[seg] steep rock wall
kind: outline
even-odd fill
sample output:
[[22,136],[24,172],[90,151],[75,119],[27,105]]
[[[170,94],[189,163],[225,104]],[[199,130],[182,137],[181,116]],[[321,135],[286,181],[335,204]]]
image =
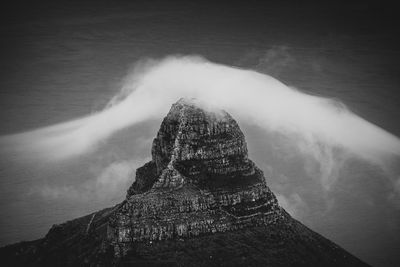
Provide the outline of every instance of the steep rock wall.
[[185,238],[202,235],[235,230],[248,227],[270,224],[283,215],[275,197],[266,184],[264,174],[249,158],[245,138],[236,121],[225,111],[210,112],[205,110],[191,101],[182,99],[173,105],[163,121],[152,146],[152,160],[137,170],[135,181],[128,191],[126,200],[110,220],[108,226],[108,238],[115,248],[116,255],[123,255],[134,246],[135,242],[149,242],[179,238]]

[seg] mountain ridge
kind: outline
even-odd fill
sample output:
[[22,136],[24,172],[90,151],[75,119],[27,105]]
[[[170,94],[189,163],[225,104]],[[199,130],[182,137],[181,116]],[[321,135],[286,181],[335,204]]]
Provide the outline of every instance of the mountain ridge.
[[274,194],[267,185],[263,172],[249,159],[245,137],[236,121],[226,112],[203,108],[195,100],[181,99],[173,105],[161,124],[152,146],[152,159],[137,170],[135,181],[128,190],[126,199],[120,204],[59,225],[54,225],[43,239],[8,246],[0,249],[0,257],[14,266],[123,266],[134,264],[141,266],[319,266],[368,266],[332,242],[314,232],[293,218],[280,206]]

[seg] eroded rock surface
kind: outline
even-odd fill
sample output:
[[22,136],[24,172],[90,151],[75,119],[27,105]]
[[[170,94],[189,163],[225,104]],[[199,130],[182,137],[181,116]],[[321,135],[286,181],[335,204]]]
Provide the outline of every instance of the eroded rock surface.
[[193,101],[182,99],[175,103],[163,121],[152,146],[152,160],[136,170],[135,181],[129,189],[125,200],[120,204],[62,224],[54,225],[43,239],[11,245],[0,249],[0,258],[3,266],[208,266],[368,266],[335,244],[309,229],[294,219],[280,207],[274,195],[268,187],[262,172],[248,157],[245,138],[235,120],[223,110],[213,112],[201,108]]
[[111,241],[115,246],[117,255],[124,255],[135,241],[148,241],[190,237],[206,234],[229,231],[270,223],[281,216],[281,210],[274,195],[267,186],[263,174],[248,157],[245,138],[236,121],[225,111],[206,111],[190,100],[181,99],[173,105],[170,111],[163,121],[152,147],[152,160],[137,170],[136,180],[128,191],[126,202],[113,216],[109,226]]

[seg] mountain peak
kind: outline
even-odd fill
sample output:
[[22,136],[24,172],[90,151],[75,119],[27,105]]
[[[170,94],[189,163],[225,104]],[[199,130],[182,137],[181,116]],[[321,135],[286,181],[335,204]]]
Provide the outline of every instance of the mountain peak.
[[137,171],[136,182],[129,191],[128,195],[137,192],[143,192],[151,188],[172,187],[178,187],[185,183],[193,184],[202,188],[227,187],[243,184],[264,182],[256,169],[254,163],[249,160],[245,138],[236,121],[226,112],[222,110],[209,111],[202,108],[195,100],[181,99],[172,106],[162,123],[152,146],[152,161]]
[[193,99],[179,99],[171,108],[161,125],[152,145],[152,160],[137,169],[135,179],[124,201],[112,208],[105,209],[51,228],[46,237],[40,240],[13,245],[0,250],[0,258],[10,261],[12,266],[126,266],[130,265],[147,266],[367,266],[356,258],[295,220],[279,205],[275,196],[266,183],[263,173],[248,157],[245,138],[236,121],[226,112],[214,108],[210,109]]

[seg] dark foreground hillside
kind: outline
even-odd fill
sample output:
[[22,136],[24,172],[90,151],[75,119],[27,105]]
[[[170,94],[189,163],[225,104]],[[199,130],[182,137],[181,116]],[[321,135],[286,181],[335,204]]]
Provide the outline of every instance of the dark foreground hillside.
[[16,244],[0,249],[0,261],[7,266],[367,266],[365,264],[338,246],[296,221],[279,205],[276,197],[267,185],[263,172],[249,159],[245,138],[236,121],[225,111],[212,112],[202,109],[195,100],[182,99],[173,105],[170,111],[164,119],[153,143],[151,161],[136,170],[135,181],[129,189],[125,200],[116,206],[58,225],[54,225],[43,239],[35,241]]
[[267,226],[261,226],[234,231],[185,239],[169,240],[157,242],[140,242],[135,245],[135,249],[131,251],[122,259],[114,259],[111,248],[104,247],[105,232],[101,225],[104,217],[110,210],[102,210],[97,214],[98,220],[91,223],[97,226],[89,234],[85,233],[91,216],[82,217],[59,226],[60,231],[49,234],[46,238],[30,242],[25,242],[5,247],[0,250],[0,256],[5,266],[107,266],[111,265],[122,266],[368,266],[332,242],[311,230],[288,215],[283,219]]

